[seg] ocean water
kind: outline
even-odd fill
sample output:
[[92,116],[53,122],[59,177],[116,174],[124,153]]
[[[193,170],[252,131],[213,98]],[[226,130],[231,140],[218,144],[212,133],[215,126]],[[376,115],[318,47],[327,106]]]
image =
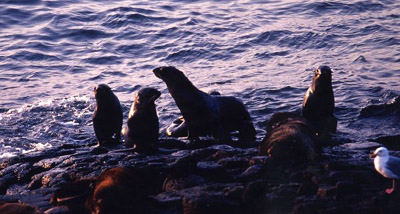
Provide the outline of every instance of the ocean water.
[[156,101],[162,136],[167,127],[180,113],[162,81],[153,75],[152,69],[159,66],[172,65],[183,71],[196,86],[204,91],[217,90],[223,94],[240,98],[247,106],[257,130],[258,141],[263,138],[267,121],[273,113],[284,111],[300,111],[304,94],[311,82],[314,68],[324,64],[333,67],[333,83],[336,105],[335,113],[338,119],[338,137],[361,145],[370,142],[373,138],[400,134],[400,99],[395,100],[400,94],[400,4],[397,0],[327,1],[276,0],[272,1],[235,1],[167,0],[145,1],[43,0],[2,0],[0,7],[0,158],[38,151],[63,143],[92,144],[96,142],[91,119],[95,105],[92,89],[98,84],[107,83],[119,98],[124,109],[125,121],[136,91],[143,87],[154,87],[162,92],[161,97]]

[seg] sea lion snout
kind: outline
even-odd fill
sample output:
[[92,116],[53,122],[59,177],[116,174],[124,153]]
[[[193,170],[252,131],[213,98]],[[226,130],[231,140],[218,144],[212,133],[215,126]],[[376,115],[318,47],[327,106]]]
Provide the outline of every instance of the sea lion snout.
[[135,103],[142,105],[146,105],[150,103],[152,103],[161,96],[161,92],[153,88],[144,88],[139,91],[138,92],[136,96]]
[[162,79],[167,76],[171,76],[171,74],[178,73],[183,73],[177,69],[173,66],[163,66],[161,67],[160,67],[153,69],[153,74],[154,72],[155,76],[161,79]]
[[332,72],[331,68],[329,66],[323,65],[321,66],[320,66],[314,71],[316,75],[321,76],[331,76]]
[[96,96],[101,94],[105,94],[112,93],[111,89],[108,85],[104,84],[99,84],[99,85],[94,87],[93,91],[95,95]]

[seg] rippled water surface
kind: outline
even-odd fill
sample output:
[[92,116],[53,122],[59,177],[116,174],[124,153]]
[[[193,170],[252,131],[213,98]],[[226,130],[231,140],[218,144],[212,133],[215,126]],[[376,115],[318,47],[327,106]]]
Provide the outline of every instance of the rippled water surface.
[[8,0],[0,2],[0,91],[0,157],[35,151],[65,142],[87,144],[96,142],[91,120],[95,104],[92,92],[93,87],[100,83],[109,84],[124,106],[125,119],[136,91],[142,87],[154,87],[163,92],[157,102],[162,134],[167,125],[180,113],[168,92],[164,83],[153,75],[152,68],[164,65],[173,65],[183,71],[196,86],[205,91],[217,90],[226,95],[233,95],[243,100],[250,112],[257,129],[259,139],[263,138],[266,121],[274,113],[280,111],[300,111],[304,93],[311,82],[313,68],[325,63],[333,68],[333,82],[336,104],[336,115],[339,121],[338,136],[362,143],[379,136],[400,134],[400,107],[368,111],[371,106],[392,105],[400,92],[400,3],[394,0],[372,1],[302,1],[298,0],[254,1],[199,1],[193,0],[159,1],[142,1]]

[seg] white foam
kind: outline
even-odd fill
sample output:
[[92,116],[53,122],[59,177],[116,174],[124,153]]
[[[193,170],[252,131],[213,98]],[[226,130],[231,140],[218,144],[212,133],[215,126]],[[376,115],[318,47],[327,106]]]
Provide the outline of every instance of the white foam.
[[16,153],[8,152],[3,152],[0,154],[0,158],[10,158],[13,157],[18,155]]

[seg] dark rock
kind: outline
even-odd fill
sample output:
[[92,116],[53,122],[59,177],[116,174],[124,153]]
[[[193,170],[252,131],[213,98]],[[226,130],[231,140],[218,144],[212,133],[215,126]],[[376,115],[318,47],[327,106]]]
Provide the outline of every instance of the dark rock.
[[273,188],[271,193],[266,194],[265,197],[266,201],[265,202],[265,206],[267,210],[273,213],[286,213],[290,212],[293,208],[295,204],[294,205],[294,200],[296,196],[296,192],[299,187],[299,185],[295,184],[288,184],[284,185],[282,184],[277,187]]
[[73,214],[71,213],[77,214],[77,212],[70,212],[70,211],[67,206],[60,206],[58,207],[54,207],[45,211],[44,214]]
[[235,186],[233,187],[228,187],[224,189],[224,196],[227,198],[237,201],[241,201],[243,197],[243,194],[245,190],[243,186]]
[[33,165],[32,163],[23,163],[25,164],[21,164],[15,171],[14,169],[14,173],[16,173],[18,181],[20,182],[24,182],[29,181],[32,176],[39,173],[44,171],[45,169],[41,167]]
[[13,184],[17,181],[17,177],[13,174],[12,173],[8,173],[6,174],[2,174],[0,180],[0,194],[6,194],[6,192],[9,186]]
[[[255,165],[247,168],[244,172],[240,174],[237,178],[239,181],[246,182],[258,179],[263,178],[263,176],[266,170],[266,167],[262,165]],[[266,176],[265,177],[266,179]]]
[[256,180],[258,181],[250,182],[245,188],[243,194],[243,202],[246,203],[253,203],[259,201],[261,195],[265,192],[266,186],[266,182],[263,180]]
[[96,147],[90,152],[95,155],[104,154],[109,152],[109,149],[105,147],[101,146],[97,146],[99,147]]
[[204,177],[204,178],[216,181],[228,181],[233,179],[228,175],[228,174],[225,168],[221,165],[211,161],[209,162],[198,162],[197,165],[197,170],[196,170],[200,176]]
[[228,168],[241,168],[248,167],[248,160],[245,158],[222,158],[224,159],[220,159],[217,163],[222,165],[223,167]]
[[379,115],[386,115],[395,112],[399,112],[400,110],[400,96],[395,98],[394,102],[385,104],[371,105],[365,107],[361,109],[360,114],[360,116],[365,117],[371,117]]
[[343,207],[332,207],[325,210],[324,213],[329,214],[338,214],[336,213],[345,214],[353,214],[353,210],[349,207],[345,207],[347,206]]
[[292,211],[293,214],[314,214],[318,213],[318,209],[319,207],[314,203],[300,203],[295,205]]
[[328,181],[332,182],[330,183],[335,183],[339,181],[347,180],[354,181],[364,184],[369,184],[371,185],[382,182],[382,176],[378,176],[377,173],[371,170],[347,170],[345,171],[333,171],[329,173]]
[[212,157],[217,160],[223,159],[224,158],[228,158],[229,156],[229,154],[225,151],[217,151]]
[[325,164],[324,169],[328,171],[335,171],[339,170],[343,171],[348,170],[366,170],[367,168],[361,164],[359,165],[353,164],[355,163],[350,163],[347,161],[330,161],[329,163]]
[[188,188],[201,185],[205,183],[206,182],[205,179],[199,176],[191,174],[191,175],[184,177],[167,177],[164,181],[162,189],[165,191],[169,192],[179,190]]
[[340,181],[336,183],[336,193],[339,197],[351,194],[355,194],[360,193],[362,189],[359,183],[358,182],[350,181]]
[[317,193],[318,189],[318,185],[315,183],[311,181],[307,181],[300,185],[299,189],[297,191],[297,195],[315,195]]
[[187,145],[186,144],[186,143],[180,140],[178,140],[170,138],[160,138],[159,141],[159,146],[160,148],[171,149],[185,149]]
[[[34,205],[43,210],[68,214],[86,214],[90,213],[86,206],[86,200],[90,209],[101,209],[106,213],[131,213],[136,211],[160,214],[197,213],[321,213],[347,212],[352,209],[352,213],[396,213],[400,199],[396,196],[396,192],[391,195],[384,194],[384,190],[392,185],[390,179],[385,179],[374,170],[372,161],[367,158],[368,148],[357,148],[357,151],[334,147],[325,147],[323,157],[312,162],[307,161],[299,166],[291,167],[272,163],[274,158],[258,156],[255,148],[242,149],[224,145],[215,145],[208,147],[202,145],[202,149],[190,150],[183,150],[175,152],[150,155],[141,155],[110,148],[108,153],[91,154],[91,149],[83,146],[64,148],[58,148],[43,152],[48,154],[23,155],[13,158],[0,160],[0,166],[6,167],[0,171],[0,201],[15,202],[23,202]],[[124,166],[129,172],[113,175],[112,173],[99,179],[97,184],[110,181],[110,186],[92,195],[98,176],[113,166]],[[107,207],[120,206],[112,211],[107,211]],[[97,199],[105,200],[110,202],[100,203]],[[48,203],[53,193],[52,204]],[[52,205],[60,208],[50,209]],[[94,177],[90,182],[86,179]],[[108,200],[107,195],[112,197]]]
[[224,199],[223,197],[214,195],[206,195],[200,195],[190,196],[186,196],[182,199],[183,207],[183,214],[217,214],[226,213],[239,214],[245,212],[242,208],[239,203],[236,203],[232,201]]
[[[384,145],[387,149],[392,150],[400,151],[400,135],[396,135],[394,136],[385,136],[379,137],[375,139],[374,140],[374,141]],[[399,97],[398,100],[400,100]]]

